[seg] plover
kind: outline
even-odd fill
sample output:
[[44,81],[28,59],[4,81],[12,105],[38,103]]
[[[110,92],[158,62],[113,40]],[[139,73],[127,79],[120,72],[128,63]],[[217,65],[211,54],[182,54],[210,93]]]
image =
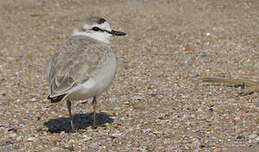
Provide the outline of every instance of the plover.
[[73,31],[72,35],[60,48],[57,53],[53,55],[47,64],[47,75],[50,85],[48,98],[52,103],[56,103],[65,100],[68,108],[72,131],[74,131],[73,118],[71,111],[71,101],[84,100],[88,98],[93,97],[92,103],[93,107],[93,128],[96,128],[96,111],[97,97],[108,88],[111,84],[116,72],[116,58],[111,49],[110,45],[111,37],[114,36],[123,36],[127,34],[119,31],[112,30],[110,25],[104,18],[98,17],[92,17],[87,19],[84,23],[80,25],[80,28]]

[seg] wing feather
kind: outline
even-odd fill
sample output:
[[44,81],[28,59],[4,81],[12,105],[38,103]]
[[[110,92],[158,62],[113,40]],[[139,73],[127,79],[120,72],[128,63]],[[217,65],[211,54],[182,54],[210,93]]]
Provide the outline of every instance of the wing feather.
[[109,54],[110,48],[107,44],[101,42],[84,36],[72,36],[59,50],[49,61],[47,64],[47,73],[50,85],[50,97],[56,97],[65,94],[67,94],[69,90],[85,82],[90,78],[98,71],[99,67],[103,65]]

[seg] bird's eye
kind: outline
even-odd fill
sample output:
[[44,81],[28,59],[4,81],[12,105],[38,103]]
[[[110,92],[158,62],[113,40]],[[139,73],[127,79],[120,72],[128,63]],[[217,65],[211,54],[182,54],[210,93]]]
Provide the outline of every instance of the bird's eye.
[[96,31],[100,31],[101,29],[97,27],[93,27],[92,30]]

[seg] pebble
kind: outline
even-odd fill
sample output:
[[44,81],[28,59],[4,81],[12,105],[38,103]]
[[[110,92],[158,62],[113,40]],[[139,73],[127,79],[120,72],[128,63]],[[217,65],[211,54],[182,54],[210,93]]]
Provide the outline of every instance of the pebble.
[[97,143],[92,143],[88,145],[90,148],[97,148],[101,146],[101,144],[96,142]]
[[245,136],[241,135],[239,136],[237,136],[236,139],[245,139]]
[[22,140],[22,136],[20,136],[16,138],[16,141],[21,141]]
[[58,147],[54,147],[50,150],[53,151],[59,151],[61,149]]
[[37,101],[37,99],[33,97],[31,100],[33,102]]
[[133,100],[141,100],[143,98],[140,96],[134,96],[130,98]]
[[111,136],[116,137],[118,137],[122,135],[122,133],[114,133],[112,134],[111,135]]
[[153,133],[156,135],[161,134],[163,133],[160,131],[154,131]]
[[6,60],[12,61],[16,58],[10,56],[5,58],[8,59]]
[[257,135],[256,134],[252,134],[248,136],[250,137],[248,138],[253,139],[257,137]]
[[34,137],[30,137],[26,139],[28,140],[27,141],[31,142],[35,140],[35,138]]
[[69,137],[65,135],[65,136],[62,137],[62,141],[63,140],[67,138]]
[[81,109],[81,106],[78,104],[76,107],[76,109]]
[[149,128],[145,129],[142,131],[145,133],[149,133],[153,130]]
[[18,146],[20,145],[14,145],[14,149],[16,149],[16,150],[21,148]]
[[16,135],[16,133],[12,133],[11,135],[10,133],[10,137],[15,137]]
[[197,134],[201,134],[202,132],[200,129],[196,131]]
[[150,151],[148,150],[150,149],[146,146],[142,146],[142,147],[138,149],[142,152]]
[[6,141],[5,143],[0,146],[7,146],[12,144],[14,143],[10,141]]
[[74,146],[72,145],[65,145],[61,148],[66,149],[70,151],[74,151]]
[[156,97],[158,95],[154,93],[151,93],[150,96],[152,97]]
[[226,77],[225,74],[220,73],[222,74],[217,74],[216,77],[225,78]]
[[91,139],[93,138],[86,135],[83,135],[83,141],[87,141]]

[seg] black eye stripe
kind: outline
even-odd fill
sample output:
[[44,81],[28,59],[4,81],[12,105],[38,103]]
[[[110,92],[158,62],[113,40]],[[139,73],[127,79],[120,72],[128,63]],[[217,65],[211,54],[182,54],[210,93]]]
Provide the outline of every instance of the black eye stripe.
[[99,29],[101,28],[94,26],[96,27],[94,27],[90,30],[97,31],[106,32],[112,34],[111,31],[103,30],[105,29]]
[[103,31],[103,30],[97,27],[93,27],[92,30],[97,31]]

